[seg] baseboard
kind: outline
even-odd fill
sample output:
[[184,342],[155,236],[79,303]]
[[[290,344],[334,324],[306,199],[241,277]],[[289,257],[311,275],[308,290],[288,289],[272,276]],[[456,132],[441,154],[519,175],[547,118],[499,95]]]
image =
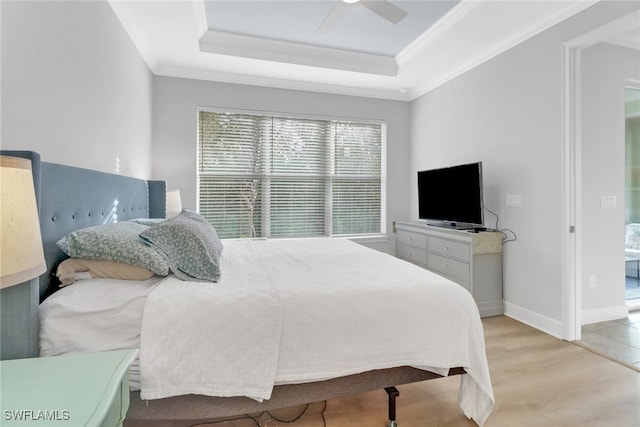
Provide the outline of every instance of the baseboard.
[[505,311],[505,315],[544,332],[557,338],[562,339],[562,322],[536,313],[515,304],[504,301]]
[[630,300],[626,300],[625,303],[625,304],[628,308],[629,312],[640,310],[640,299],[634,299]]
[[623,305],[614,306],[599,308],[595,309],[583,310],[581,314],[582,321],[582,325],[607,321],[625,318],[628,316],[629,309],[627,305],[623,304]]

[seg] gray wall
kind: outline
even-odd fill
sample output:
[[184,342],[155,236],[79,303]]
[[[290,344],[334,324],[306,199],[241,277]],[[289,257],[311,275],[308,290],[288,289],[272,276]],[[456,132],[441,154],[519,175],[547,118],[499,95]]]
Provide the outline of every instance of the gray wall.
[[[33,150],[40,153],[42,160],[145,178],[151,174],[151,123],[152,75],[107,2],[19,2],[1,1],[0,5],[1,23],[1,122],[0,146],[4,149]],[[37,280],[2,290],[0,297],[2,318],[0,358],[5,359],[38,356],[38,289]]]
[[145,178],[151,174],[152,112],[152,74],[107,2],[97,1],[80,2],[48,1],[43,2],[1,1],[2,126],[0,143],[3,149],[19,149],[34,150],[40,153],[43,161],[54,162]]
[[[405,219],[408,215],[407,207],[408,193],[405,178],[407,160],[409,155],[409,104],[405,102],[287,90],[165,77],[154,77],[154,127],[153,178],[168,180],[168,189],[180,189],[183,207],[196,208],[197,113],[198,107],[210,107],[336,117],[384,120],[387,124],[387,232],[391,234],[392,220]],[[394,238],[387,241],[367,245],[394,254]]]
[[[512,316],[557,336],[562,336],[563,261],[562,246],[566,230],[562,229],[563,211],[563,83],[562,44],[580,35],[638,8],[638,4],[618,2],[602,2],[532,38],[412,102],[411,115],[411,153],[408,183],[415,189],[414,175],[417,170],[443,165],[482,160],[485,174],[486,206],[500,216],[500,228],[508,228],[517,232],[518,240],[504,247],[504,295],[506,312]],[[611,222],[598,224],[599,233],[619,234],[622,224]],[[522,208],[505,207],[505,195],[522,195]],[[414,189],[410,193],[410,211],[413,218],[417,215],[417,202]],[[487,225],[493,226],[491,214],[487,214]],[[586,239],[591,230],[585,226],[583,232]]]

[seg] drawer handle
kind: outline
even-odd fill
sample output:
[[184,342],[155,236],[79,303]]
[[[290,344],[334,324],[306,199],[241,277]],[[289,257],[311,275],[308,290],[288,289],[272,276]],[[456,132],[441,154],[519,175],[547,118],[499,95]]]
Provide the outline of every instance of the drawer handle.
[[444,264],[444,268],[447,269],[448,269],[449,265],[448,264]]
[[449,249],[450,248],[446,246],[442,249],[444,249],[444,251],[448,251]]

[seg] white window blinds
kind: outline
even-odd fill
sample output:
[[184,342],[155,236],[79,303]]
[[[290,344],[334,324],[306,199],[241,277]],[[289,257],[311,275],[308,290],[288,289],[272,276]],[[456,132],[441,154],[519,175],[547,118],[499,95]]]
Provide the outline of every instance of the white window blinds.
[[222,238],[249,237],[289,237],[378,234],[384,232],[384,160],[386,131],[384,123],[370,123],[201,111],[199,115],[198,203],[200,213],[209,220]]

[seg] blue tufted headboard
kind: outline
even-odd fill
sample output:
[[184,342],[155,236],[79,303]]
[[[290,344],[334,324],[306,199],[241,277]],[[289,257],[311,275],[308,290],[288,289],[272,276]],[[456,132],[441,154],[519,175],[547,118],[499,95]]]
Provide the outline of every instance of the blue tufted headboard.
[[74,230],[86,227],[136,218],[166,218],[166,182],[140,179],[59,164],[41,162],[39,154],[31,151],[20,151],[2,150],[0,154],[31,159],[39,213],[43,246],[48,271],[39,278],[40,301],[58,289],[57,279],[54,275],[56,266],[67,257],[56,245],[57,240]]

